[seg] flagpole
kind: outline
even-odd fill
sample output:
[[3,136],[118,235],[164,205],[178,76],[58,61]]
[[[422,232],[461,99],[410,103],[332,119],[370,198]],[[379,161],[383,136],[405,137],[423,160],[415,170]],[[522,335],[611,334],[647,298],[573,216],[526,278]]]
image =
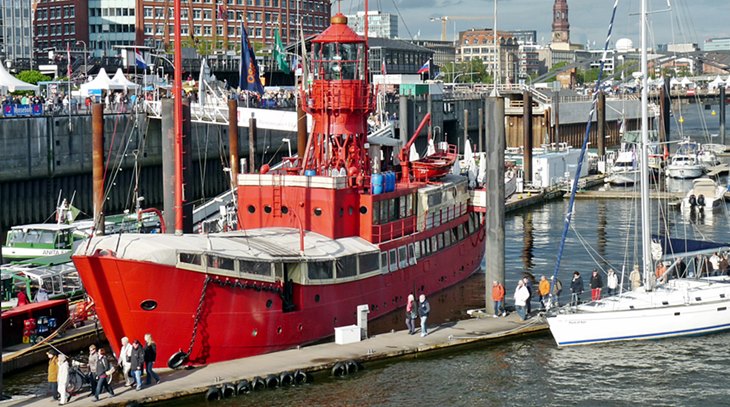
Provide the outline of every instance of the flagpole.
[[71,114],[72,105],[71,88],[71,77],[72,73],[71,62],[70,43],[67,42],[67,58],[68,62],[67,66],[68,86],[68,116],[69,114],[68,127],[69,133],[73,132],[72,131]]
[[174,161],[175,183],[174,187],[175,199],[174,205],[175,211],[175,235],[183,235],[183,215],[182,208],[183,202],[182,195],[183,191],[182,166],[183,153],[182,144],[182,119],[182,65],[181,42],[181,0],[174,0],[174,34],[175,38],[174,47],[174,75],[173,90],[174,112],[174,128],[175,132],[174,147]]

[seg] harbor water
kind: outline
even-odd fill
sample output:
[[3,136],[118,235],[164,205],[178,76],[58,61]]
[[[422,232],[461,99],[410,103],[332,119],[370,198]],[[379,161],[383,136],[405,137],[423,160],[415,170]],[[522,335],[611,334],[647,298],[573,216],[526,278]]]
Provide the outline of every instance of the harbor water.
[[[730,332],[698,337],[558,349],[548,332],[540,335],[501,342],[478,349],[431,356],[381,362],[345,379],[318,378],[314,384],[258,392],[213,404],[223,406],[398,406],[410,404],[431,406],[594,405],[676,405],[681,406],[726,405],[730,395],[725,373],[730,367],[730,356],[724,351]],[[581,271],[587,284],[591,269],[612,267],[620,274],[623,269],[628,271],[637,260],[640,245],[636,225],[637,201],[628,198],[612,200],[577,200],[571,229],[558,275],[566,287],[573,271]],[[506,282],[508,305],[518,277],[528,272],[536,277],[552,275],[568,199],[554,201],[508,215],[506,221]],[[661,211],[673,236],[730,243],[730,215],[727,208],[702,216],[685,214],[656,200],[652,205],[653,214]],[[465,310],[485,306],[484,275],[479,272],[465,282],[429,298],[433,312],[429,322],[441,323],[467,317]],[[45,368],[40,366],[4,379],[5,394],[32,394],[45,385]],[[402,312],[398,311],[371,323],[369,332],[378,333],[405,329]],[[202,395],[191,399],[171,401],[165,405],[198,405],[204,402]],[[684,115],[684,130],[692,129],[692,120],[688,110]],[[691,182],[683,181],[671,188],[688,188]],[[698,131],[694,134],[700,142],[707,142]],[[709,116],[709,112],[700,111],[696,114]],[[718,181],[726,186],[726,177]],[[535,300],[532,308],[540,307]]]

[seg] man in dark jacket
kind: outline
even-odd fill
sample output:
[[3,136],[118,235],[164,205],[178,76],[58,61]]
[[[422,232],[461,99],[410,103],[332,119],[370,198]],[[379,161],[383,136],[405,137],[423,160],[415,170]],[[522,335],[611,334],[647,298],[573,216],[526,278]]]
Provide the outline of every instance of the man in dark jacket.
[[428,316],[430,312],[430,305],[426,298],[424,294],[419,295],[419,314],[421,322],[421,337],[424,337],[428,334],[427,329],[427,324],[426,326]]
[[593,269],[593,271],[590,283],[591,293],[591,298],[593,302],[601,299],[601,293],[603,285],[602,279],[597,269]]
[[132,346],[131,356],[130,361],[131,371],[134,377],[136,385],[136,390],[142,390],[142,381],[141,377],[144,364],[144,350],[141,345],[139,340],[135,340]]
[[105,388],[112,397],[116,396],[111,386],[111,379],[110,375],[112,371],[111,363],[109,361],[103,348],[98,350],[98,358],[96,366],[97,378],[97,383],[95,395],[95,400],[98,401],[100,393]]
[[581,277],[579,272],[575,271],[573,275],[570,286],[571,294],[571,305],[578,305],[581,299],[580,297],[583,292],[583,281]]

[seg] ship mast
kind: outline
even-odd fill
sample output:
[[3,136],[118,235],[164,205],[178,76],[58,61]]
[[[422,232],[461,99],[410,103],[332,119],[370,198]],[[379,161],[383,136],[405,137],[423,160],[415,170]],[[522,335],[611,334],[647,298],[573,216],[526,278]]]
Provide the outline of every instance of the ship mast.
[[175,181],[174,188],[175,200],[174,204],[175,212],[175,235],[182,235],[183,231],[183,212],[182,208],[183,202],[183,173],[182,168],[183,156],[182,139],[183,135],[182,98],[182,67],[181,44],[181,0],[174,0],[174,72],[173,91],[174,113],[174,130],[175,134],[174,145],[174,165]]
[[647,41],[647,0],[641,0],[641,9],[640,13],[641,27],[641,70],[642,74],[641,105],[641,158],[640,156],[641,210],[642,244],[642,258],[644,278],[644,285],[647,290],[653,290],[652,278],[651,239],[650,207],[649,194],[648,153],[648,145],[649,141],[648,132],[648,74]]

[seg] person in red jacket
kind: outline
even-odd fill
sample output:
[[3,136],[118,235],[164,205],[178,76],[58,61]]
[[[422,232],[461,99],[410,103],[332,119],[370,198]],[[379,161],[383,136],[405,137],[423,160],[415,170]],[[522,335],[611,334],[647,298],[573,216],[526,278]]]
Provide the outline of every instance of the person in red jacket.
[[493,315],[494,319],[501,315],[506,317],[506,311],[504,307],[505,288],[502,284],[495,280],[492,287],[492,298],[494,302],[494,310],[495,314]]

